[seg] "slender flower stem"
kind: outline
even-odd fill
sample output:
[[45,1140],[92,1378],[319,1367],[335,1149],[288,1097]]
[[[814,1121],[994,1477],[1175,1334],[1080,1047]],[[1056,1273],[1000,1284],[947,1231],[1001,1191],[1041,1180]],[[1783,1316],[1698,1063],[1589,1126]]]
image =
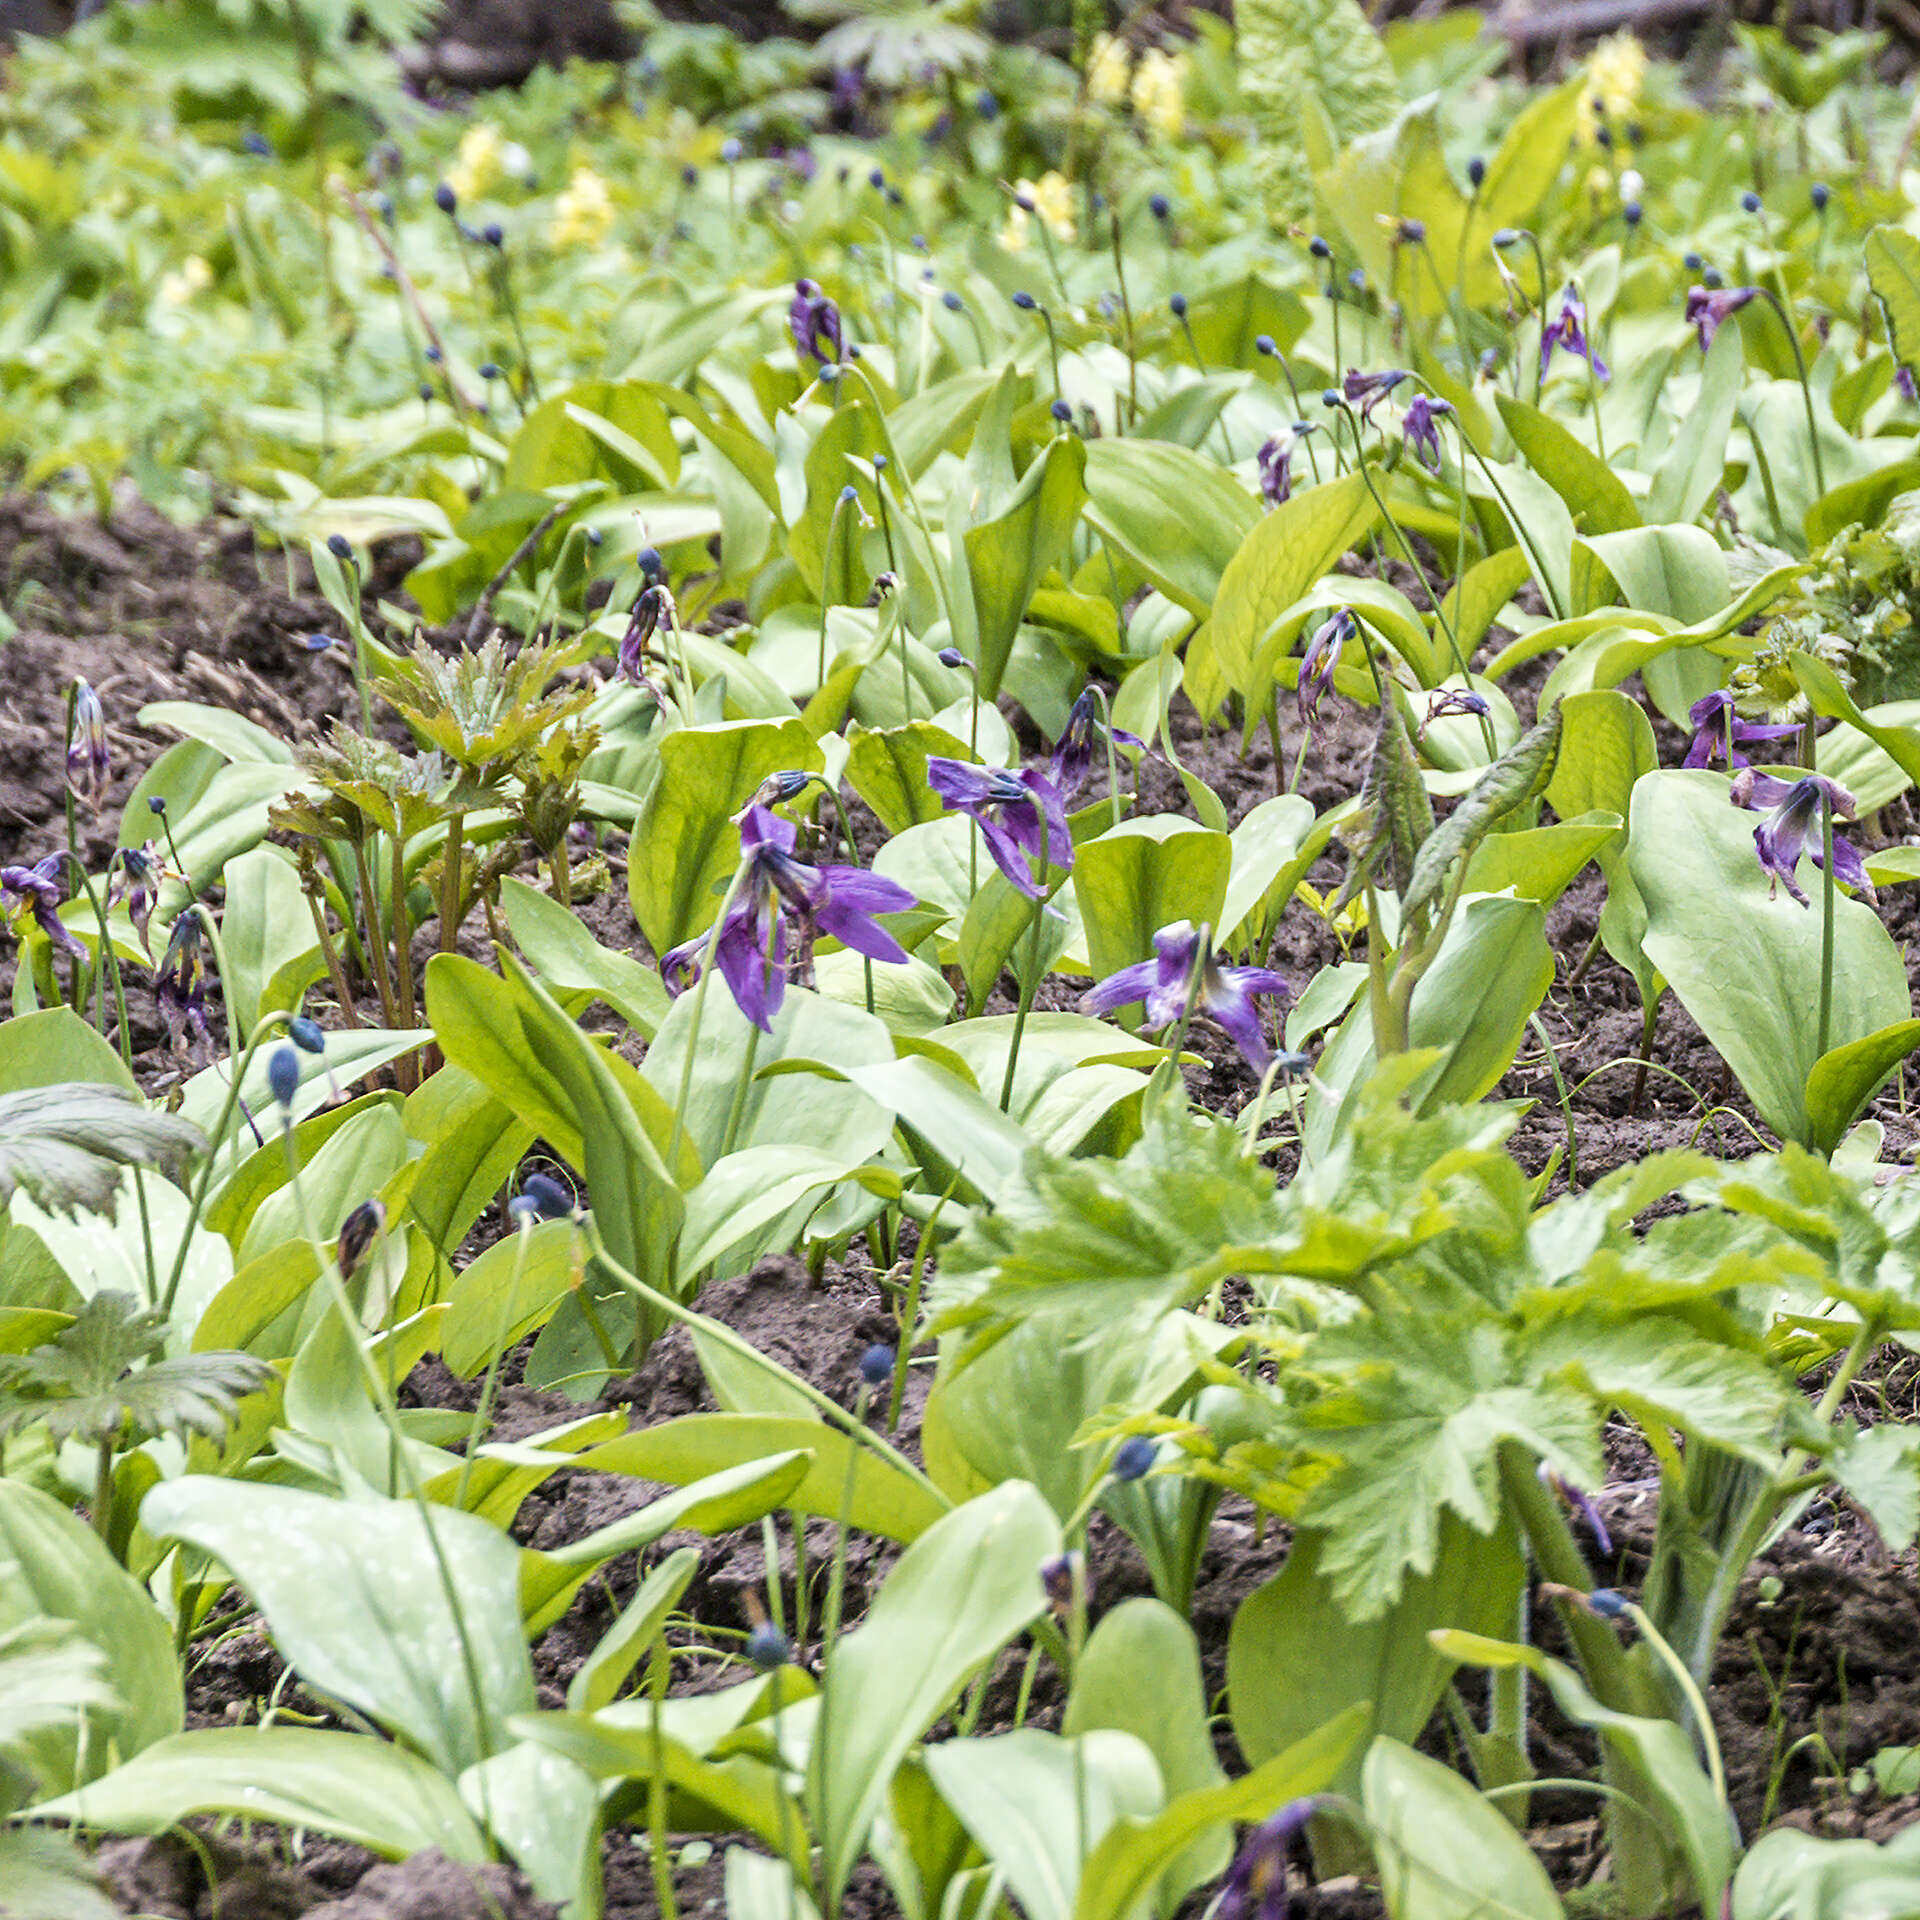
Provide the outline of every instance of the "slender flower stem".
[[[1040,948],[1048,899],[1044,892],[1033,904],[1026,963],[1018,983],[1018,999],[999,1104],[1002,1113],[1009,1113],[1023,1033],[1037,989],[1040,969]],[[1045,860],[1044,854],[1037,863],[1044,874]]]
[[1111,244],[1125,329],[1126,349],[1129,367],[1128,400],[1128,427],[1137,426],[1139,413],[1137,371],[1138,367],[1133,317],[1125,278],[1119,214],[1116,210],[1111,216]]
[[692,989],[694,997],[676,1099],[674,1121],[666,1162],[670,1173],[678,1165],[680,1149],[685,1136],[686,1116],[705,1001],[714,966],[720,932],[746,881],[749,863],[743,857],[736,869],[711,928],[702,954],[700,971]]
[[518,1295],[526,1263],[534,1217],[530,1212],[522,1217],[516,1233],[516,1250],[510,1285],[500,1294],[495,1318],[491,1357],[470,1424],[452,1506],[457,1510],[465,1511],[469,1483],[477,1450],[489,1428],[505,1355],[509,1305]]
[[1834,874],[1834,836],[1832,806],[1823,793],[1820,803],[1823,853],[1822,886],[1822,953],[1817,1035],[1817,1055],[1824,1059],[1830,1044],[1835,935],[1836,886]]
[[1808,370],[1796,327],[1785,298],[1785,287],[1777,261],[1772,271],[1781,291],[1764,286],[1759,290],[1777,312],[1785,329],[1792,352],[1801,389],[1816,487],[1820,495],[1825,496],[1827,486]]
[[[1531,229],[1523,228],[1519,231],[1528,244],[1536,265],[1538,292],[1538,319],[1543,331],[1547,323],[1548,283],[1543,251],[1537,234]],[[1536,360],[1535,375],[1535,405],[1539,405],[1545,369],[1543,361]]]

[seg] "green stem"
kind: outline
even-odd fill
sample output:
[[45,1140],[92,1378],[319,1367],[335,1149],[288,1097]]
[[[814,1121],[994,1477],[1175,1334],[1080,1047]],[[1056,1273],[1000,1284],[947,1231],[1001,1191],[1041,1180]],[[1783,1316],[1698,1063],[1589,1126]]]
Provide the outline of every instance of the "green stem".
[[674,1121],[666,1164],[670,1171],[678,1165],[704,1008],[713,971],[720,932],[746,881],[748,867],[744,858],[736,869],[702,952],[700,972],[693,988],[694,999],[676,1100]]
[[525,1215],[517,1231],[517,1243],[511,1284],[499,1297],[495,1319],[492,1355],[469,1428],[466,1445],[452,1505],[457,1511],[464,1511],[475,1454],[489,1426],[504,1361],[510,1302],[517,1299],[525,1267],[534,1217]]
[[657,1910],[662,1920],[677,1920],[677,1902],[668,1850],[666,1765],[663,1717],[669,1674],[668,1650],[664,1630],[656,1638],[649,1673],[651,1764],[648,1788],[648,1824],[650,1863]]
[[1817,1034],[1817,1057],[1825,1058],[1830,1046],[1835,934],[1836,884],[1834,874],[1834,836],[1832,807],[1823,789],[1820,800],[1823,855],[1822,878],[1822,952]]
[[1811,457],[1818,494],[1824,496],[1827,487],[1808,371],[1796,327],[1785,298],[1785,283],[1776,259],[1773,272],[1780,291],[1762,287],[1761,292],[1775,308],[1786,331],[1803,397],[1803,404],[1809,437]]
[[[1038,985],[1040,968],[1040,949],[1047,903],[1044,887],[1040,897],[1034,900],[1026,963],[1018,984],[1018,999],[999,1104],[1002,1113],[1009,1113],[1023,1033]],[[1043,855],[1039,864],[1044,872],[1045,860]]]

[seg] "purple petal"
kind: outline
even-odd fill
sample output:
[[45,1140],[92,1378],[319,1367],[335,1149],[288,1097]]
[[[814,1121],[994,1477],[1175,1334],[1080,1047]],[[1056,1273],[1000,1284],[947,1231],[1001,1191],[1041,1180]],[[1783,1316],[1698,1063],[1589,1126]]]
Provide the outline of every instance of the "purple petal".
[[1084,1011],[1097,1015],[1108,1013],[1122,1006],[1146,1000],[1158,981],[1159,961],[1149,959],[1121,969],[1083,994],[1079,1004]]
[[815,918],[819,928],[853,950],[873,959],[895,964],[903,963],[909,957],[897,939],[869,915],[842,899],[830,897],[817,911]]
[[[1874,894],[1862,856],[1850,841],[1836,834],[1833,841],[1833,872],[1835,880],[1867,894],[1871,899]],[[1815,846],[1811,851],[1816,864],[1822,864],[1823,847]]]
[[1236,991],[1244,994],[1273,996],[1280,999],[1283,1004],[1291,1004],[1293,993],[1290,981],[1276,970],[1260,967],[1229,967],[1219,968],[1220,976]]
[[1022,840],[1037,843],[1037,829],[1015,821],[1003,821],[988,814],[974,815],[994,863],[1016,889],[1030,899],[1044,898],[1046,889],[1033,879],[1030,858],[1023,849]]
[[756,801],[747,808],[740,824],[740,836],[743,855],[753,855],[768,847],[778,854],[791,855],[797,842],[797,829],[793,823],[776,814]]
[[717,942],[716,963],[741,1013],[764,1031],[771,1031],[771,1017],[781,1006],[786,983],[787,931],[784,918],[775,913],[771,930],[756,927],[753,917],[736,912],[730,914]]
[[970,809],[985,802],[993,791],[991,777],[988,769],[950,758],[930,757],[927,763],[927,779],[929,787],[950,808],[956,810]]
[[1228,1036],[1255,1072],[1263,1072],[1270,1061],[1271,1054],[1257,1009],[1251,997],[1230,987],[1209,997],[1205,1006],[1206,1013]]

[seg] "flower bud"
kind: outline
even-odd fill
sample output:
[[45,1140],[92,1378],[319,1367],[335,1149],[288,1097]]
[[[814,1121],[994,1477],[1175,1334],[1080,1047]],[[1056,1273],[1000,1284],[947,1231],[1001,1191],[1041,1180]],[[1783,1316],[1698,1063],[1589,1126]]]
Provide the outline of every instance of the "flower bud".
[[1171,297],[1169,303],[1170,309],[1176,319],[1184,320],[1188,312],[1188,302],[1184,293],[1176,292]]
[[1156,192],[1151,197],[1149,203],[1150,211],[1155,219],[1164,223],[1170,218],[1171,204],[1166,194]]
[[868,1387],[876,1389],[891,1382],[896,1364],[896,1349],[886,1343],[875,1343],[867,1348],[860,1358],[858,1368],[861,1379]]
[[282,1045],[275,1048],[269,1057],[267,1073],[269,1088],[275,1100],[282,1108],[290,1109],[299,1090],[300,1080],[300,1066],[297,1052],[292,1045]]
[[1742,194],[1740,203],[1743,210],[1749,214],[1756,214],[1760,212],[1762,204],[1760,195],[1756,191],[1749,190]]
[[451,216],[456,212],[458,201],[455,191],[449,184],[442,182],[436,188],[434,198],[436,207],[444,214]]
[[328,537],[327,546],[329,553],[338,560],[345,562],[353,559],[354,555],[351,543],[344,535],[336,532]]
[[1476,154],[1469,159],[1467,166],[1467,175],[1471,188],[1477,193],[1484,183],[1487,169],[1486,162],[1482,155]]
[[1153,1465],[1158,1451],[1156,1442],[1147,1435],[1133,1435],[1124,1441],[1114,1455],[1111,1470],[1114,1479],[1124,1483],[1134,1482],[1145,1476]]
[[1072,417],[1071,406],[1062,398],[1057,398],[1051,403],[1050,414],[1054,420],[1062,424],[1070,424]]
[[325,1034],[316,1021],[305,1015],[298,1015],[289,1020],[286,1031],[287,1037],[294,1046],[307,1053],[318,1055],[324,1051]]
[[791,1650],[786,1635],[770,1621],[763,1620],[754,1626],[747,1636],[745,1650],[748,1659],[760,1672],[769,1672],[790,1664]]

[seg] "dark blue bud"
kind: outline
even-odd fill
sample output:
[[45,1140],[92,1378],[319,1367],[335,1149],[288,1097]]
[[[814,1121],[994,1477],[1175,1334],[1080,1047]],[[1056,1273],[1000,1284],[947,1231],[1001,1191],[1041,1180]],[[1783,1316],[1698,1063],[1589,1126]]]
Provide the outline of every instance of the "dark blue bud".
[[858,497],[857,487],[850,483],[842,488],[839,498],[842,505],[853,505],[857,503]]
[[892,1380],[896,1363],[896,1351],[893,1346],[883,1343],[875,1343],[867,1348],[861,1356],[858,1365],[861,1379],[868,1387],[877,1388]]
[[1323,260],[1329,260],[1333,254],[1330,244],[1324,237],[1316,235],[1310,240],[1309,250],[1313,257]]
[[1628,227],[1637,227],[1643,220],[1643,209],[1640,203],[1636,201],[1625,203],[1623,210],[1623,217]]
[[1169,219],[1171,211],[1171,202],[1165,194],[1156,192],[1151,197],[1149,203],[1150,211],[1155,219],[1164,222]]
[[167,811],[168,804],[166,798],[160,795],[154,795],[149,798],[148,805],[151,813],[157,816],[163,816]]
[[1831,189],[1825,182],[1814,182],[1810,190],[1810,197],[1814,210],[1819,213],[1824,213],[1831,199]]
[[533,1172],[523,1179],[517,1201],[526,1202],[544,1219],[553,1220],[571,1218],[575,1206],[574,1197],[566,1186],[549,1176]]
[[923,254],[929,253],[928,243],[924,235],[915,234],[911,236],[910,243],[915,250]]
[[1153,1465],[1157,1454],[1157,1442],[1147,1435],[1134,1435],[1125,1440],[1114,1455],[1111,1469],[1114,1479],[1123,1482],[1134,1482],[1145,1476]]
[[431,384],[422,380],[417,387],[417,393],[419,398],[424,401],[430,401],[434,396],[434,390]]
[[1483,156],[1476,154],[1469,159],[1467,166],[1467,175],[1471,188],[1477,192],[1483,184],[1486,176],[1487,166]]
[[849,342],[846,349],[847,357],[850,361],[858,361],[862,356],[862,349],[858,342]]
[[1323,405],[1328,408],[1336,408],[1342,404],[1342,396],[1338,389],[1329,389],[1323,390],[1322,397]]
[[868,177],[869,185],[876,190],[884,190],[886,184],[884,172],[881,168],[875,167],[870,172]]
[[504,245],[504,229],[498,222],[490,222],[481,231],[481,237],[485,244],[495,249],[501,249]]
[[586,542],[590,547],[597,548],[603,544],[604,536],[598,528],[589,526],[585,530],[585,536]]
[[938,651],[936,657],[940,664],[949,669],[961,669],[969,664],[966,657],[959,649],[949,646]]
[[300,1067],[298,1055],[293,1046],[283,1045],[275,1048],[269,1057],[267,1072],[269,1088],[275,1100],[284,1108],[290,1108],[299,1090],[300,1080]]
[[641,548],[636,557],[637,564],[643,576],[650,582],[659,580],[664,572],[664,560],[658,549],[651,546]]
[[721,154],[724,164],[733,165],[741,159],[743,150],[741,141],[736,137],[729,136],[723,143]]
[[335,644],[333,637],[324,633],[314,632],[303,637],[299,644],[310,653],[317,653],[331,650]]
[[442,213],[450,216],[454,214],[458,204],[457,195],[449,184],[442,182],[437,186],[434,197],[436,206]]
[[1613,145],[1613,137],[1611,129],[1606,124],[1602,123],[1595,127],[1594,138],[1597,146],[1604,150],[1610,150]]
[[841,376],[841,368],[836,364],[830,362],[821,366],[816,377],[823,384],[830,386],[836,385]]
[[691,188],[696,185],[699,177],[697,168],[691,164],[684,164],[681,170],[680,177],[681,183],[684,188]]
[[1749,190],[1742,194],[1740,203],[1743,210],[1749,214],[1755,214],[1759,212],[1762,204],[1760,195],[1756,191]]
[[873,457],[872,464],[876,474],[883,473],[887,470],[889,464],[887,456],[883,453],[876,453]]
[[964,310],[964,301],[959,293],[950,289],[942,295],[943,306],[949,311],[958,313]]
[[1614,1619],[1622,1617],[1627,1613],[1630,1602],[1616,1590],[1604,1588],[1595,1590],[1586,1596],[1586,1603],[1589,1610],[1603,1618]]
[[1496,249],[1505,250],[1519,243],[1522,236],[1519,230],[1511,227],[1504,227],[1493,234],[1491,243]]
[[1256,352],[1264,356],[1276,356],[1278,350],[1275,342],[1271,335],[1262,334],[1256,337],[1255,344]]
[[1702,284],[1709,290],[1717,290],[1725,286],[1725,277],[1718,268],[1706,267],[1701,274]]
[[1356,267],[1350,271],[1347,277],[1349,286],[1356,291],[1362,291],[1366,284],[1366,276],[1363,269]]
[[353,557],[353,547],[345,536],[336,532],[328,537],[327,546],[330,553],[337,559],[349,562]]
[[763,1673],[787,1666],[790,1660],[790,1647],[786,1635],[769,1621],[762,1621],[751,1630],[746,1639],[745,1651],[749,1662]]
[[300,1015],[289,1020],[287,1028],[287,1037],[298,1049],[311,1054],[323,1053],[325,1042],[324,1032],[310,1016]]
[[886,189],[887,200],[889,205],[896,208],[904,205],[904,193],[896,187],[890,187]]
[[982,90],[976,98],[976,111],[983,120],[990,121],[997,119],[1001,110],[997,96],[990,91]]
[[1036,204],[1030,195],[1019,193],[1014,196],[1015,205],[1024,213],[1031,215],[1036,211]]
[[1169,307],[1176,319],[1185,319],[1188,311],[1188,302],[1186,296],[1182,293],[1177,292],[1169,299]]
[[256,130],[248,130],[243,137],[243,146],[248,153],[256,157],[265,158],[273,158],[274,149],[270,141]]
[[1702,271],[1704,264],[1703,257],[1696,251],[1689,251],[1683,257],[1683,267],[1688,273],[1697,275]]
[[501,377],[501,369],[497,363],[489,361],[481,363],[477,370],[478,376],[483,380],[492,381]]
[[1072,416],[1071,406],[1063,399],[1056,398],[1051,404],[1050,412],[1053,419],[1063,424],[1070,423]]
[[438,365],[443,363],[444,357],[442,349],[437,345],[429,345],[424,352],[424,357],[429,364]]
[[1028,312],[1037,310],[1038,303],[1033,295],[1029,291],[1021,290],[1016,292],[1011,296],[1012,303],[1017,309]]

